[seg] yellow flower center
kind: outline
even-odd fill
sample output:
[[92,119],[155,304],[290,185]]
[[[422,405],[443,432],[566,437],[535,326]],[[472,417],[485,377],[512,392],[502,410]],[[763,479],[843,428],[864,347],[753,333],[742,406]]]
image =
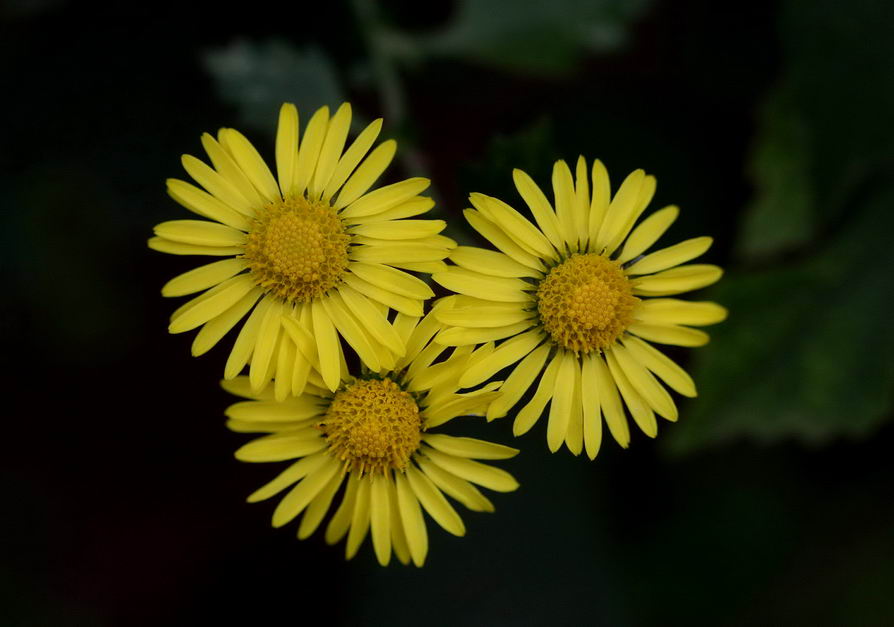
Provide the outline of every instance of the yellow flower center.
[[322,295],[340,282],[348,264],[347,250],[349,239],[336,212],[326,203],[308,201],[304,196],[269,203],[254,218],[245,246],[244,257],[257,284],[287,302],[306,302]]
[[539,285],[537,292],[537,305],[542,324],[555,342],[566,349],[578,352],[588,352],[602,350],[609,347],[633,321],[633,309],[638,299],[633,296],[631,284],[618,263],[598,254],[574,254],[549,272]]
[[418,448],[421,440],[422,421],[418,406],[410,394],[399,387],[395,382],[387,378],[383,380],[357,380],[337,392],[320,425],[329,445],[330,454],[345,462],[347,471],[356,470],[362,473],[385,473],[388,469],[403,470],[407,467],[411,456]]

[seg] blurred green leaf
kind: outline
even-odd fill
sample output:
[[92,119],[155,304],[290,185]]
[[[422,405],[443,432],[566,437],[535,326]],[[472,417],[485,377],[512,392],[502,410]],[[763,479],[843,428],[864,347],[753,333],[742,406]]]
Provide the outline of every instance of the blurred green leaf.
[[843,214],[842,200],[880,172],[894,169],[894,124],[879,122],[890,118],[894,105],[894,44],[889,31],[894,19],[894,5],[868,0],[858,0],[843,7],[833,0],[791,0],[785,5],[779,25],[785,68],[779,85],[767,97],[759,118],[759,131],[748,169],[756,188],[755,201],[747,208],[738,249],[745,258],[756,258],[811,244],[812,235],[827,228]]
[[203,57],[204,64],[214,80],[221,100],[237,108],[242,122],[257,129],[272,131],[275,126],[279,109],[283,102],[294,102],[301,112],[311,112],[324,105],[335,107],[345,100],[333,63],[323,51],[315,47],[307,47],[302,52],[283,40],[274,39],[262,42],[236,41],[228,46],[207,51]]
[[569,72],[586,52],[600,52],[619,48],[626,41],[627,29],[649,4],[648,0],[553,0],[547,3],[536,0],[460,0],[453,22],[441,33],[418,39],[420,48],[429,54],[457,57],[506,70],[542,75]]
[[755,183],[755,196],[751,204],[745,211],[745,217],[738,243],[739,253],[746,258],[757,258],[800,246],[809,241],[814,233],[814,209],[815,199],[809,176],[811,156],[809,150],[809,131],[802,116],[797,109],[790,91],[778,88],[768,97],[761,112],[758,134],[751,157],[750,174]]
[[782,270],[733,274],[724,278],[710,296],[730,308],[730,319],[712,331],[712,343],[701,351],[694,373],[701,394],[671,433],[670,448],[679,452],[744,436],[768,443],[789,437],[819,444],[839,435],[864,436],[890,415],[894,391],[894,334],[890,333],[891,270],[894,266],[894,251],[889,242],[894,228],[894,190],[889,189],[875,193],[840,231],[837,238],[811,258]]
[[863,0],[843,6],[830,0],[792,0],[786,4],[780,24],[785,61],[784,76],[765,102],[750,167],[756,188],[755,198],[746,213],[737,248],[744,258],[758,261],[786,251],[797,255],[793,262],[731,272],[710,295],[731,309],[730,320],[713,331],[714,341],[696,355],[695,377],[701,393],[669,440],[671,448],[680,452],[742,436],[768,442],[789,438],[818,443],[840,436],[864,436],[892,414],[894,395],[894,334],[890,333],[891,277],[894,255],[889,239],[894,226],[894,125],[878,123],[894,111],[894,81],[890,81],[894,46],[883,11],[894,16],[890,5]]

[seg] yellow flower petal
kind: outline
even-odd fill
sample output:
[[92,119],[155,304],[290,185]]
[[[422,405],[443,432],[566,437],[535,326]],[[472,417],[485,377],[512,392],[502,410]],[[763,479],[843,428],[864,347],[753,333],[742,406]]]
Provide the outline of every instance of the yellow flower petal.
[[204,290],[214,286],[234,276],[246,268],[247,264],[241,259],[226,259],[204,265],[182,274],[168,281],[162,288],[162,295],[168,297],[183,296]]
[[607,365],[627,408],[638,426],[647,436],[653,438],[657,436],[657,423],[654,413],[648,404],[636,390],[618,363],[613,350],[607,350],[605,356]]
[[299,115],[296,106],[291,103],[284,103],[280,108],[275,145],[275,157],[279,186],[282,197],[285,198],[289,196],[293,187],[295,170],[298,155],[299,135]]
[[513,435],[518,436],[524,434],[534,426],[542,414],[545,407],[553,395],[556,377],[562,360],[562,352],[557,352],[544,371],[536,391],[531,399],[517,414],[513,426]]
[[472,387],[485,381],[501,370],[522,359],[539,345],[544,339],[543,332],[539,329],[535,329],[514,337],[501,344],[496,350],[487,357],[466,370],[459,380],[459,388],[465,388]]
[[710,247],[713,241],[712,237],[698,237],[681,242],[648,255],[626,268],[625,272],[629,275],[638,275],[649,274],[668,269],[691,260],[705,253]]
[[556,452],[562,444],[565,438],[572,408],[575,378],[575,354],[569,351],[562,351],[560,364],[556,375],[547,429],[547,443],[551,452]]
[[283,526],[300,514],[339,471],[340,465],[335,459],[330,457],[320,468],[312,472],[292,489],[279,503],[274,512],[271,525],[276,528]]
[[447,532],[457,536],[463,536],[465,532],[465,527],[462,520],[454,509],[430,479],[414,467],[407,467],[406,476],[413,493],[418,501],[430,516]]
[[632,356],[663,380],[673,389],[684,396],[691,397],[696,397],[696,388],[691,376],[677,364],[661,352],[646,342],[636,337],[628,335],[623,340],[624,345],[630,352]]
[[512,173],[516,188],[531,211],[539,227],[555,249],[562,250],[564,246],[564,240],[561,234],[558,219],[547,197],[526,172],[515,168]]
[[312,116],[307,126],[298,148],[298,153],[295,166],[291,191],[291,195],[300,195],[304,193],[312,179],[319,158],[320,152],[329,124],[329,108],[325,106],[317,110]]
[[245,233],[231,227],[213,222],[194,220],[175,220],[163,222],[155,226],[154,231],[157,236],[173,241],[198,246],[223,247],[233,247],[243,245],[246,239]]
[[373,184],[390,164],[395,154],[397,143],[393,140],[387,140],[373,150],[347,180],[339,192],[333,205],[334,209],[342,209],[355,201],[368,191]]
[[427,532],[420,505],[413,492],[405,475],[400,473],[395,473],[395,483],[397,490],[399,510],[402,522],[406,535],[410,553],[414,563],[418,568],[423,565],[427,554],[428,546]]
[[700,302],[666,298],[655,298],[642,301],[635,312],[636,319],[648,324],[659,324],[703,326],[714,324],[725,320],[728,314],[727,309],[715,303],[704,301]]
[[184,181],[171,178],[166,181],[168,194],[181,205],[199,215],[221,223],[227,226],[243,231],[249,231],[250,224],[245,215],[239,213],[210,194]]
[[532,298],[526,290],[534,289],[533,285],[520,279],[496,277],[459,267],[450,267],[447,271],[432,276],[433,280],[451,291],[491,301],[521,303],[531,302]]
[[371,532],[374,550],[378,561],[381,566],[387,566],[390,561],[391,551],[391,530],[390,526],[391,512],[391,506],[389,500],[388,484],[391,480],[384,476],[375,476],[370,479],[371,487],[370,516],[371,520]]
[[322,144],[313,177],[308,189],[310,197],[315,199],[321,196],[336,168],[344,147],[350,127],[351,117],[351,107],[349,103],[343,103],[329,121],[325,138]]
[[712,284],[719,280],[724,272],[718,266],[707,264],[689,264],[665,270],[656,274],[636,278],[631,281],[636,295],[655,296],[671,295],[702,288]]
[[581,366],[581,398],[584,446],[590,460],[595,459],[601,446],[602,434],[602,420],[600,412],[599,395],[599,389],[596,382],[598,377],[595,363],[591,355],[583,358]]
[[263,501],[274,496],[321,467],[332,458],[325,450],[300,459],[291,465],[283,471],[274,479],[255,491],[247,498],[247,502],[252,503]]
[[381,129],[383,120],[379,117],[366,127],[358,136],[341,157],[327,184],[322,197],[324,201],[328,202],[342,186],[372,146]]
[[471,511],[486,512],[493,512],[495,508],[491,502],[477,488],[467,481],[456,476],[442,469],[423,457],[418,457],[416,461],[421,469],[435,484],[439,489],[459,502]]
[[628,327],[628,331],[646,340],[663,344],[683,346],[701,346],[707,344],[710,338],[708,334],[700,330],[674,325],[657,325],[636,323]]
[[652,214],[636,227],[627,239],[618,259],[621,263],[625,263],[641,255],[659,239],[673,223],[679,215],[679,209],[675,206],[667,206]]

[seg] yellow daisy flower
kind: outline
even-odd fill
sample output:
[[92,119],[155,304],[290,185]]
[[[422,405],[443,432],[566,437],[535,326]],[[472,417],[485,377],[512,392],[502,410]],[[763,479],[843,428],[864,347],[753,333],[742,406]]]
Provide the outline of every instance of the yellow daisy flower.
[[672,205],[655,212],[633,228],[655,193],[656,179],[637,169],[626,178],[612,198],[607,170],[599,160],[594,161],[590,180],[585,159],[580,156],[574,177],[565,161],[555,162],[552,179],[556,210],[533,180],[519,169],[512,172],[516,186],[539,228],[503,201],[477,193],[470,196],[474,208],[464,212],[471,225],[501,252],[458,246],[449,257],[456,265],[432,276],[436,282],[459,294],[438,310],[440,320],[450,327],[439,334],[436,341],[456,347],[499,341],[494,352],[464,372],[459,387],[476,386],[499,371],[518,362],[501,388],[503,395],[488,408],[488,420],[505,416],[540,376],[533,398],[516,414],[513,431],[518,436],[532,428],[550,402],[547,443],[554,453],[564,444],[577,456],[584,446],[591,460],[597,455],[602,439],[602,415],[614,439],[625,449],[631,440],[624,404],[638,427],[651,438],[657,435],[656,414],[672,422],[678,419],[676,404],[659,380],[685,397],[697,395],[691,376],[650,343],[697,347],[708,342],[707,333],[690,327],[717,323],[726,318],[726,309],[714,303],[665,298],[709,285],[721,278],[722,270],[714,265],[685,263],[707,252],[713,239],[699,237],[644,255],[679,215]]
[[163,287],[162,294],[171,297],[204,292],[172,313],[169,332],[180,333],[201,327],[191,348],[194,355],[204,354],[247,315],[224,368],[227,380],[237,376],[248,363],[252,390],[259,391],[274,378],[277,399],[302,391],[312,364],[318,368],[328,389],[334,390],[340,382],[340,334],[374,372],[392,366],[405,349],[386,317],[389,307],[410,316],[422,316],[422,302],[434,295],[424,282],[402,270],[432,273],[446,268],[443,260],[455,243],[439,234],[446,224],[440,220],[405,219],[427,212],[434,204],[430,198],[419,196],[429,185],[427,178],[413,178],[374,189],[374,184],[395,155],[396,141],[384,141],[370,152],[382,126],[381,118],[372,123],[345,149],[351,118],[351,106],[345,102],[330,118],[328,107],[319,108],[310,119],[299,141],[299,113],[293,104],[284,104],[280,112],[275,151],[277,178],[247,139],[235,129],[220,129],[216,139],[206,132],[201,141],[212,165],[186,154],[181,160],[186,171],[203,189],[179,179],[168,179],[167,190],[174,200],[207,220],[173,220],[157,225],[149,247],[170,254],[227,257],[175,277]]
[[462,520],[444,493],[473,511],[493,511],[493,505],[473,484],[503,493],[517,489],[519,483],[505,471],[473,460],[509,459],[518,453],[516,449],[476,439],[431,433],[431,429],[461,415],[482,414],[498,394],[495,383],[465,394],[457,393],[456,381],[462,370],[490,353],[488,349],[455,348],[448,357],[432,365],[448,348],[430,341],[442,327],[431,313],[421,321],[398,313],[394,326],[406,342],[407,351],[392,371],[344,377],[334,394],[314,372],[303,394],[278,403],[270,389],[256,394],[245,376],[222,382],[228,392],[251,399],[227,408],[228,425],[233,431],[269,433],[241,447],[235,456],[245,462],[297,461],[247,498],[250,503],[265,500],[291,488],[274,510],[272,525],[280,528],[303,513],[297,532],[299,539],[307,538],[317,529],[343,484],[347,486],[325,531],[325,540],[332,545],[347,535],[346,558],[353,558],[370,530],[377,560],[387,566],[392,550],[402,563],[424,564],[429,544],[422,509],[448,532],[461,537],[466,531]]

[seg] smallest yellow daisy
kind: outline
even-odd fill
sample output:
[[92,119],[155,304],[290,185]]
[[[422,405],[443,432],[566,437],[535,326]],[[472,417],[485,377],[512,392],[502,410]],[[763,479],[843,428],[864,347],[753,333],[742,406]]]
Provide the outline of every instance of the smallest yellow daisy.
[[227,409],[228,427],[234,431],[268,433],[238,449],[236,458],[248,462],[297,461],[247,498],[250,503],[267,499],[289,489],[274,511],[272,525],[279,528],[301,515],[297,536],[304,540],[318,528],[344,484],[341,500],[326,528],[325,540],[332,545],[347,536],[346,558],[353,558],[369,532],[379,564],[388,565],[392,551],[402,563],[423,566],[429,546],[423,510],[451,535],[465,535],[465,525],[445,494],[472,511],[493,512],[494,507],[475,485],[499,492],[514,491],[519,485],[508,472],[474,460],[510,459],[518,450],[481,440],[428,432],[459,415],[484,414],[498,394],[499,381],[463,394],[457,393],[457,379],[466,368],[489,355],[493,347],[448,349],[430,341],[442,328],[432,313],[421,320],[398,313],[394,323],[408,349],[393,371],[344,375],[335,393],[329,390],[317,371],[311,371],[303,394],[277,402],[271,389],[254,393],[246,376],[221,382],[226,391],[252,400],[238,402]]

